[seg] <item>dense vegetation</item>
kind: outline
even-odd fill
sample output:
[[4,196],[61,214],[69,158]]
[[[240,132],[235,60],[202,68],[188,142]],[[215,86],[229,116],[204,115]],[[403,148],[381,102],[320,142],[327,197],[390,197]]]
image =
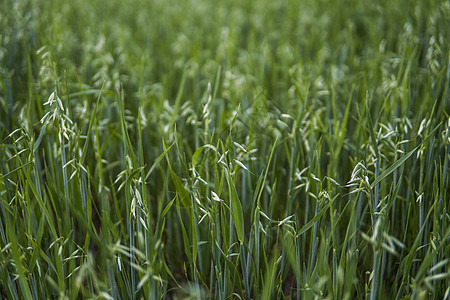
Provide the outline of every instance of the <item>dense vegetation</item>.
[[57,1],[3,0],[0,6],[0,296],[9,299],[87,298],[110,299],[185,298],[246,299],[442,299],[449,296],[450,219],[449,214],[450,73],[449,62],[450,1],[429,0],[367,1],[355,0],[302,0],[262,1],[162,0]]

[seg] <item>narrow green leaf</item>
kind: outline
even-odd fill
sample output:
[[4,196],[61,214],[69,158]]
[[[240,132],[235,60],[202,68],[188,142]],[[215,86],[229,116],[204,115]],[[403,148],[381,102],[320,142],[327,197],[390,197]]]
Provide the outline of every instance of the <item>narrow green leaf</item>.
[[216,152],[217,152],[217,148],[209,144],[206,144],[196,150],[192,157],[192,166],[196,166],[198,162],[198,160],[204,149],[210,149]]
[[89,122],[88,130],[86,136],[87,136],[84,145],[81,156],[79,161],[81,165],[83,164],[87,151],[91,134],[93,123],[94,125],[94,121],[99,102],[104,88],[105,83],[103,83],[103,84],[97,99]]
[[164,218],[167,214],[169,210],[172,206],[176,198],[176,197],[170,201],[167,205],[162,212],[161,217]]
[[153,164],[145,177],[145,180],[149,179],[148,178],[156,168],[159,164],[162,159],[164,158],[167,153],[175,143],[174,141],[168,148],[165,148],[164,146],[164,152],[157,158]]
[[179,196],[184,207],[187,208],[191,206],[191,203],[189,194],[181,180],[172,169],[170,169],[171,177],[175,186],[177,192]]
[[331,203],[330,202],[322,208],[305,226],[303,226],[297,234],[297,238],[311,228],[318,219],[326,212],[329,207]]
[[49,121],[50,115],[47,115],[47,117],[44,122],[39,135],[33,146],[33,152],[36,151],[40,144],[45,133],[45,131]]
[[238,197],[234,182],[232,180],[230,175],[228,171],[227,170],[225,171],[226,179],[228,184],[231,201],[232,216],[233,216],[234,223],[239,241],[243,243],[244,237],[244,220],[241,202],[240,201]]

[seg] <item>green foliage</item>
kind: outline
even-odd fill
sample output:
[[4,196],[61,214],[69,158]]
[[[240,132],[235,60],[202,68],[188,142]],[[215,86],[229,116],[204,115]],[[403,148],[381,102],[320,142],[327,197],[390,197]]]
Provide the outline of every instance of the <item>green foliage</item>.
[[230,299],[382,299],[443,299],[449,296],[449,240],[450,80],[449,57],[450,1],[283,0],[279,1],[193,0],[57,1],[5,0],[0,7],[0,297],[10,299],[86,298],[111,299]]

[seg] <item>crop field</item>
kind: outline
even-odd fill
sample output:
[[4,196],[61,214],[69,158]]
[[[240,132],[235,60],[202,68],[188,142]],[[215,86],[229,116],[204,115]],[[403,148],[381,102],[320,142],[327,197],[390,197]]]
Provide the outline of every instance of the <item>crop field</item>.
[[198,0],[78,0],[64,1],[2,0],[0,6],[0,298],[5,299],[440,299],[450,299],[450,163],[450,0],[282,0],[278,1]]

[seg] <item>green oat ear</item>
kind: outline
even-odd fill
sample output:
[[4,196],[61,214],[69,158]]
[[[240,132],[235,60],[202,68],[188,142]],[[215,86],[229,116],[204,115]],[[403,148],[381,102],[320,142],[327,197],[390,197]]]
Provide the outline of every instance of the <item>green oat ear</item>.
[[392,173],[395,170],[399,167],[415,153],[434,133],[442,124],[442,122],[436,126],[425,138],[422,142],[413,149],[406,154],[400,159],[395,162],[390,166],[382,173],[372,182],[371,187],[373,188],[379,183]]

